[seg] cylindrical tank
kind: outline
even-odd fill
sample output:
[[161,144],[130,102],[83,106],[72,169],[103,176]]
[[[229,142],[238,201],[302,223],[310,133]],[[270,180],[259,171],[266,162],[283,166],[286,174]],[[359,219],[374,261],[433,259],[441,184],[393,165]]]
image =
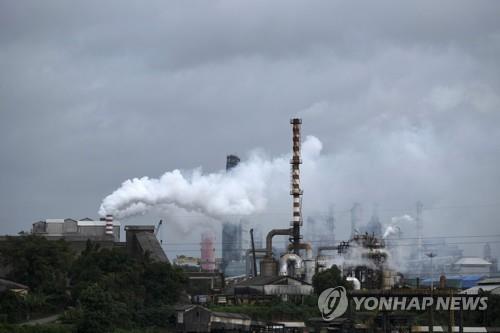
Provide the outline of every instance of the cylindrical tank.
[[273,258],[269,258],[267,257],[262,260],[261,259],[260,266],[261,276],[268,276],[266,277],[273,276],[277,276],[278,270],[278,263]]
[[394,285],[394,274],[392,270],[383,270],[382,275],[383,279],[382,280],[382,289],[391,289]]
[[316,268],[316,260],[312,259],[306,259],[305,261],[304,259],[305,275],[305,281],[308,283],[312,283],[313,276],[314,276]]
[[288,269],[289,267],[289,263],[292,262],[294,263],[294,271],[297,271],[302,268],[303,261],[302,259],[299,255],[292,253],[287,253],[280,258],[280,269],[279,274],[282,276],[289,276],[291,275]]
[[201,269],[205,271],[213,272],[215,269],[215,250],[214,246],[215,238],[214,234],[211,232],[204,232],[201,236]]
[[352,283],[353,285],[353,289],[356,290],[360,290],[361,288],[361,284],[359,280],[355,277],[349,277],[351,276],[347,277],[346,278],[347,281]]

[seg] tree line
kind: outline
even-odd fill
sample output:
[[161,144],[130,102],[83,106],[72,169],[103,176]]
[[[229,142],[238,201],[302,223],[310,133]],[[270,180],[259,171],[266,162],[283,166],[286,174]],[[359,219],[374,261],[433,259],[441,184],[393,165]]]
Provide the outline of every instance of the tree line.
[[9,268],[8,279],[28,286],[30,290],[26,296],[7,291],[0,295],[0,321],[7,323],[16,323],[46,314],[63,312],[62,321],[72,326],[77,333],[96,332],[111,332],[118,328],[166,327],[172,324],[174,319],[173,305],[178,301],[187,281],[181,270],[166,263],[153,262],[148,255],[141,259],[133,258],[127,254],[124,248],[104,249],[88,240],[85,250],[77,255],[64,240],[50,241],[45,238],[33,235],[18,237],[8,237],[0,249],[0,259],[3,266]]

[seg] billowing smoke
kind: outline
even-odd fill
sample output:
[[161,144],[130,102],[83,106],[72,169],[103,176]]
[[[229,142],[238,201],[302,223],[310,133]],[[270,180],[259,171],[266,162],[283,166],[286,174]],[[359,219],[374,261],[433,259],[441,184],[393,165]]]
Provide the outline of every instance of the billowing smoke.
[[383,236],[384,239],[392,235],[396,235],[400,232],[400,228],[398,226],[394,226],[390,225],[385,230]]
[[414,220],[410,215],[406,214],[405,215],[394,217],[391,218],[391,223],[385,229],[383,236],[384,239],[392,235],[397,235],[401,233],[400,223],[406,223],[413,222]]
[[[278,179],[285,186],[288,175],[290,155],[285,155],[272,159],[267,158],[259,152],[254,152],[247,161],[243,161],[239,165],[228,172],[222,171],[215,173],[204,174],[200,168],[187,172],[176,170],[167,172],[159,178],[153,178],[145,177],[126,180],[120,187],[104,199],[99,210],[100,215],[112,214],[121,219],[147,213],[152,210],[168,210],[171,206],[193,212],[197,212],[217,219],[221,216],[232,215],[246,215],[260,212],[266,207],[270,193],[271,184]],[[308,136],[302,146],[304,159],[314,166],[314,160],[318,158],[322,148],[321,142],[315,137]]]

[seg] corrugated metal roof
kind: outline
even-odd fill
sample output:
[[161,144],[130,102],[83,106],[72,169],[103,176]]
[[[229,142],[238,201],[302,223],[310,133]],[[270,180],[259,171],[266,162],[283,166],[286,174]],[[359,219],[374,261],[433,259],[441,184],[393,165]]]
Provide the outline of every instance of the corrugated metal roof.
[[491,285],[475,286],[471,288],[465,290],[461,292],[462,294],[475,295],[479,294],[481,291],[488,292],[492,292],[496,289],[499,289],[500,291],[500,284],[498,285]]
[[477,257],[465,257],[460,259],[455,262],[455,265],[491,265],[491,263],[481,258]]
[[496,284],[500,284],[500,278],[486,278],[478,282],[478,285]]
[[304,285],[310,285],[310,284],[304,281],[299,280],[289,276],[256,276],[258,277],[253,277],[235,284],[234,286],[236,287],[245,286],[262,286],[266,285],[277,284],[281,282],[286,282],[280,284],[288,284],[288,279],[294,280],[299,282]]
[[153,233],[149,232],[137,232],[136,235],[137,240],[141,247],[143,251],[149,251],[151,259],[161,262],[168,262],[168,259],[166,255],[156,237]]
[[12,281],[0,278],[0,286],[4,287],[7,289],[29,289],[29,287],[25,285]]
[[[83,221],[79,220],[81,221],[77,221],[77,225],[80,226],[105,226],[107,222],[103,221],[89,221],[87,220]],[[121,226],[121,223],[118,221],[113,221],[113,226]]]
[[212,314],[218,317],[228,318],[239,319],[248,319],[246,320],[252,319],[247,315],[235,313],[221,312],[214,312],[209,310]]
[[[82,220],[77,220],[79,221],[69,218],[65,218],[67,219],[46,219],[39,222],[54,223],[58,223],[62,224],[66,221],[76,221],[78,226],[105,226],[107,222],[96,220],[96,221],[86,218]],[[121,222],[114,220],[113,222],[113,226],[121,226]]]
[[64,219],[46,219],[42,222],[51,223],[64,223]]

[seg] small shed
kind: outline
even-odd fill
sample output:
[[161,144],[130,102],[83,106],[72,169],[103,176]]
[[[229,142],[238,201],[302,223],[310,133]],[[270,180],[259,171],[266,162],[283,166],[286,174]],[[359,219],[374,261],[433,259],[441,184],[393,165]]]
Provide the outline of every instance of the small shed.
[[461,293],[465,294],[476,295],[480,293],[486,292],[487,293],[498,295],[500,294],[500,278],[487,278],[477,282],[479,283],[475,286],[465,290]]
[[466,275],[471,274],[484,274],[489,273],[491,265],[493,264],[481,258],[477,257],[463,257],[455,262],[454,265],[455,270],[460,274]]
[[205,333],[216,331],[235,332],[247,332],[251,329],[252,321],[250,317],[242,314],[222,312],[215,312],[198,305],[184,305],[176,308],[177,317],[176,322],[176,328],[177,332],[188,333],[192,332]]
[[18,294],[23,295],[27,294],[29,289],[29,287],[25,285],[12,281],[0,278],[0,293],[6,292],[7,291],[11,291]]
[[257,276],[238,283],[233,286],[235,295],[309,295],[313,293],[313,288],[311,284],[288,276],[273,276],[269,277],[263,276]]

